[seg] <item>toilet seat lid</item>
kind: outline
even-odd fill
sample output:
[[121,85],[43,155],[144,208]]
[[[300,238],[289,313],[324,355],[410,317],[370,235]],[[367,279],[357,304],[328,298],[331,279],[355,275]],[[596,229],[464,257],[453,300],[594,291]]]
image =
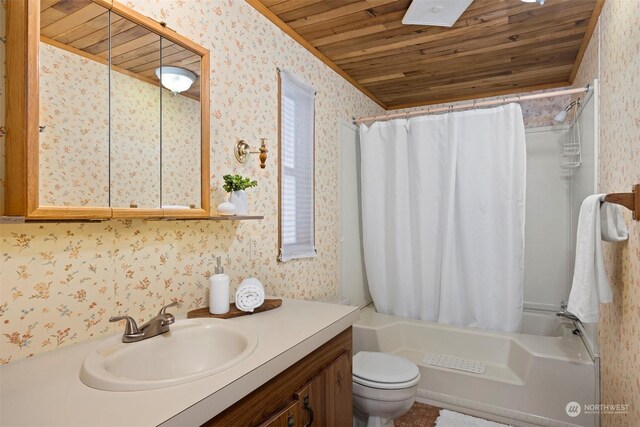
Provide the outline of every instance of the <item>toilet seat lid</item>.
[[353,375],[368,382],[388,384],[394,384],[411,382],[419,376],[419,370],[417,366],[406,358],[388,353],[362,351],[353,356]]

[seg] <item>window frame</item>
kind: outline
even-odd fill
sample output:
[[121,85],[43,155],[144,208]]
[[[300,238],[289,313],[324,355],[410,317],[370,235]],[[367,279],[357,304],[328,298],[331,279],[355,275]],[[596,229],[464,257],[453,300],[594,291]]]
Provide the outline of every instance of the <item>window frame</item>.
[[[315,161],[316,131],[315,120],[316,116],[315,105],[317,91],[301,79],[289,72],[278,68],[278,94],[277,101],[278,123],[278,156],[279,160],[278,169],[278,248],[277,261],[281,263],[291,261],[297,259],[306,259],[315,257],[317,255],[315,221],[316,190]],[[312,237],[311,246],[313,249],[313,253],[299,256],[295,256],[284,259],[282,257],[284,241],[283,237],[283,191],[284,169],[285,169],[283,153],[283,120],[282,103],[284,95],[282,73],[286,73],[288,78],[307,88],[313,92],[311,123],[312,128],[311,151],[312,156],[311,163],[311,184],[312,188],[311,203],[311,223]],[[297,216],[301,215],[299,209],[297,209]],[[296,217],[296,224],[300,220]],[[300,237],[297,231],[296,238]],[[293,172],[291,175],[296,176]]]

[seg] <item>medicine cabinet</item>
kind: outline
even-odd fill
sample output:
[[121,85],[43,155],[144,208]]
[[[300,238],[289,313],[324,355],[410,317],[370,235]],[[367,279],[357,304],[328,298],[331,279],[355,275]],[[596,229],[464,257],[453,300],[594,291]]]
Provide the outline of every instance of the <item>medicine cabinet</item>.
[[5,215],[22,215],[28,219],[176,218],[209,217],[209,51],[170,29],[114,1],[100,0],[26,0],[7,3],[7,162]]

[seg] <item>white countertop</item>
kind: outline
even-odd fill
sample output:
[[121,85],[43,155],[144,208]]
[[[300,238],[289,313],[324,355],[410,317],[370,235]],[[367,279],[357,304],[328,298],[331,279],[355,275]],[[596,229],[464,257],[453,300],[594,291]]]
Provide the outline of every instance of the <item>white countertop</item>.
[[67,347],[0,367],[0,423],[3,427],[18,426],[153,426],[161,424],[168,426],[200,425],[216,415],[308,354],[350,326],[358,319],[359,309],[354,307],[298,300],[283,299],[282,306],[271,311],[226,320],[242,324],[255,330],[259,340],[258,347],[248,358],[225,371],[182,385],[147,391],[111,392],[90,388],[79,380],[79,371],[85,356],[103,341],[96,340]]

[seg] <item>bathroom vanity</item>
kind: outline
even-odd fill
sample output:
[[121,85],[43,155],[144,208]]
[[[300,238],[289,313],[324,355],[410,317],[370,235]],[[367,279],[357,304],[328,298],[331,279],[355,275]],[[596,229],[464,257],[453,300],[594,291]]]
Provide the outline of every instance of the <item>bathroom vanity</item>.
[[206,426],[255,425],[282,426],[293,425],[297,426],[314,424],[320,426],[344,426],[352,423],[352,383],[351,379],[352,351],[352,332],[349,328],[267,383],[208,422]]
[[1,384],[0,389],[0,425],[17,426],[63,425],[68,426],[133,425],[137,426],[234,425],[256,425],[265,423],[286,426],[292,421],[297,425],[305,425],[313,414],[315,425],[342,425],[351,423],[351,326],[359,317],[359,309],[352,307],[306,301],[284,299],[281,307],[267,312],[225,320],[254,331],[258,338],[258,344],[252,354],[232,367],[204,378],[175,386],[142,391],[105,391],[89,387],[80,380],[79,373],[86,356],[105,343],[104,338],[67,347],[0,367]]

